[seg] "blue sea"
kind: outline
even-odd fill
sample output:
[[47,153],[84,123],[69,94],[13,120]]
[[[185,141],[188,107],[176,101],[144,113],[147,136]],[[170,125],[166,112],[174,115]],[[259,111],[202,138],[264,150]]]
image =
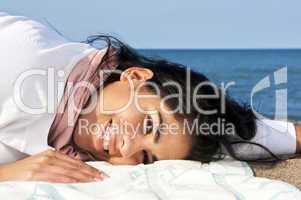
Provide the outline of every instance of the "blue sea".
[[[276,90],[287,89],[287,111],[289,119],[295,121],[301,121],[301,50],[163,50],[149,49],[147,50],[139,50],[142,54],[153,57],[165,58],[174,62],[178,62],[206,75],[210,80],[219,85],[223,82],[225,84],[233,81],[236,83],[227,90],[233,98],[242,103],[246,103],[250,104],[251,92],[255,85],[259,83],[259,81],[268,76],[271,84],[269,87],[258,92],[253,96],[253,106],[257,112],[261,113],[266,116],[272,117],[275,115],[276,99]],[[274,77],[274,72],[284,67],[287,67],[287,83],[275,84]]]

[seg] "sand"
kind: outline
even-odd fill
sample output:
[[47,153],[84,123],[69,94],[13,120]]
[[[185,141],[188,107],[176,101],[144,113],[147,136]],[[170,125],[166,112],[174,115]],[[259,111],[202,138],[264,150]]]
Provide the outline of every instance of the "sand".
[[273,164],[250,164],[254,171],[256,176],[259,177],[264,177],[279,180],[284,181],[293,185],[300,189],[301,189],[301,159],[299,158],[297,159],[293,159],[285,161],[283,161],[277,164],[271,165]]

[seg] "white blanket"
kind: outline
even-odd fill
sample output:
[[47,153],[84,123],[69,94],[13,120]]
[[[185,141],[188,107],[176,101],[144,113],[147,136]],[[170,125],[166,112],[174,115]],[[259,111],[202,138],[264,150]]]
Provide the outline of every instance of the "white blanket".
[[243,162],[225,160],[208,164],[202,164],[198,162],[186,161],[159,161],[150,165],[124,166],[113,166],[104,162],[90,162],[90,164],[104,171],[111,176],[104,181],[100,182],[76,184],[54,184],[39,182],[6,182],[0,183],[0,195],[1,199],[21,199],[44,199],[69,200],[80,199],[84,200],[88,199],[119,200],[123,199],[138,200],[168,199],[173,200],[181,199],[202,200],[212,199],[221,200],[235,199],[236,200],[267,200],[300,200],[301,196],[300,191],[293,186],[283,182],[262,178],[256,178],[248,165]]

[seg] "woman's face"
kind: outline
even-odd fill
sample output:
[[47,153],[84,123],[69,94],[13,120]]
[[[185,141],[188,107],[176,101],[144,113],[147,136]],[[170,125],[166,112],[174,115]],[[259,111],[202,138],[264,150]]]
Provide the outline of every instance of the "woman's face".
[[121,74],[120,80],[109,84],[102,90],[98,93],[97,106],[90,113],[80,115],[74,134],[74,141],[78,147],[91,153],[97,159],[102,160],[105,156],[107,161],[113,164],[128,164],[151,163],[157,160],[182,159],[188,156],[192,145],[191,137],[185,133],[183,119],[167,112],[169,109],[162,101],[161,97],[148,89],[143,83],[154,75],[151,70],[133,67],[128,69]]

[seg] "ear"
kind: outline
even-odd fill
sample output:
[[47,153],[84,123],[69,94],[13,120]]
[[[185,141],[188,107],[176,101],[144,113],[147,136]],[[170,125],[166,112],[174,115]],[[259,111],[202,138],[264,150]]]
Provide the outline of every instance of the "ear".
[[153,72],[149,69],[141,67],[131,67],[122,72],[122,74],[120,76],[120,81],[136,80],[141,81],[145,81],[150,79],[154,76]]

